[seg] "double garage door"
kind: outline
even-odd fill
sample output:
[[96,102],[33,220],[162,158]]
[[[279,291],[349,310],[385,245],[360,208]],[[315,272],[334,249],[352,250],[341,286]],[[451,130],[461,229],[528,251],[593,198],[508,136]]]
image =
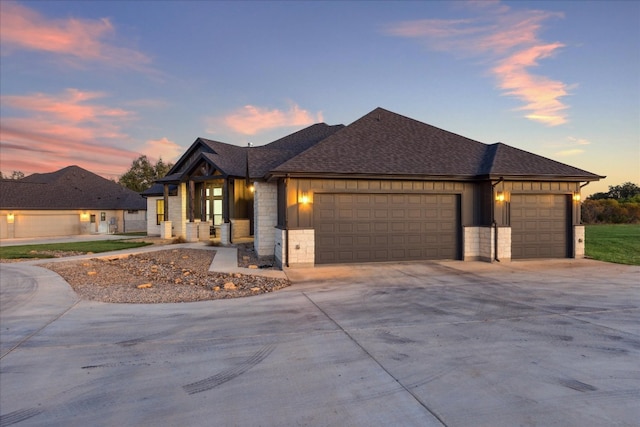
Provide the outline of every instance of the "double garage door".
[[316,193],[314,197],[314,227],[316,231],[315,248],[316,263],[321,264],[443,259],[460,259],[460,204],[458,195],[448,194],[338,194]]
[[571,229],[568,221],[571,217],[569,196],[563,195],[543,194],[539,195],[531,194],[511,194],[511,209],[512,259],[547,258],[562,258],[570,256],[571,249],[569,244],[572,240],[569,236]]

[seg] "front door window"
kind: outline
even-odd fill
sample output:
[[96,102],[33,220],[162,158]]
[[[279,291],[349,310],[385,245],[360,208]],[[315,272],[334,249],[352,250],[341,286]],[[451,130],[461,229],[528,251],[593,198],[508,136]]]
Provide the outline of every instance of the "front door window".
[[214,225],[218,225],[222,224],[222,209],[223,205],[222,200],[222,187],[218,185],[206,186],[206,217],[207,221],[212,220]]

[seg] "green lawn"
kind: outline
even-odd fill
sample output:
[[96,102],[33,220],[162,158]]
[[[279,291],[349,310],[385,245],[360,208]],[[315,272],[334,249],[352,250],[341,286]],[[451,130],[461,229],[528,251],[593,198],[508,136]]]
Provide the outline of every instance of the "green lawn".
[[133,242],[126,240],[106,240],[102,241],[95,241],[64,243],[59,243],[32,245],[8,246],[0,247],[0,259],[37,258],[51,258],[55,256],[46,252],[52,251],[56,251],[90,253],[96,253],[120,250],[146,246],[152,244],[145,242]]
[[585,230],[586,234],[585,251],[587,256],[591,258],[603,261],[622,264],[636,265],[640,265],[640,224],[617,224],[613,225],[587,225]]

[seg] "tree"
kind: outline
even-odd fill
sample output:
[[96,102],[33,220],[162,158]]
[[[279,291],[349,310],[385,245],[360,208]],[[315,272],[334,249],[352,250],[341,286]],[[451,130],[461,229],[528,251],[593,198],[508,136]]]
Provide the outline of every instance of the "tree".
[[623,200],[632,198],[637,195],[640,195],[640,188],[635,184],[631,182],[626,182],[621,185],[613,186],[609,186],[609,191],[610,197],[619,200]]
[[632,182],[626,182],[622,184],[614,186],[609,186],[609,192],[603,192],[595,193],[588,197],[589,200],[614,199],[620,201],[626,201],[631,200],[640,196],[640,187]]
[[14,170],[10,176],[8,175],[3,175],[1,171],[0,174],[0,179],[12,179],[17,180],[21,179],[25,177],[25,175],[23,172]]
[[119,183],[125,187],[137,192],[141,192],[151,187],[156,180],[165,176],[174,164],[168,163],[164,163],[161,158],[153,165],[149,160],[146,155],[142,155],[133,161],[129,170],[119,177]]

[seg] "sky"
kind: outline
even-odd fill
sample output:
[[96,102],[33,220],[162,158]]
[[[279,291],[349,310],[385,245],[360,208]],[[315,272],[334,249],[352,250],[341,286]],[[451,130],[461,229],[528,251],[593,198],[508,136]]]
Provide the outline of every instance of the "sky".
[[587,195],[629,181],[640,184],[640,1],[412,1],[248,2],[192,1],[0,1],[0,171],[7,176],[15,170],[26,174],[51,172],[74,164],[113,180],[124,174],[139,155],[174,163],[199,136],[241,146],[260,146],[315,123],[348,124],[379,107],[488,144],[500,142],[607,177],[583,189]]

